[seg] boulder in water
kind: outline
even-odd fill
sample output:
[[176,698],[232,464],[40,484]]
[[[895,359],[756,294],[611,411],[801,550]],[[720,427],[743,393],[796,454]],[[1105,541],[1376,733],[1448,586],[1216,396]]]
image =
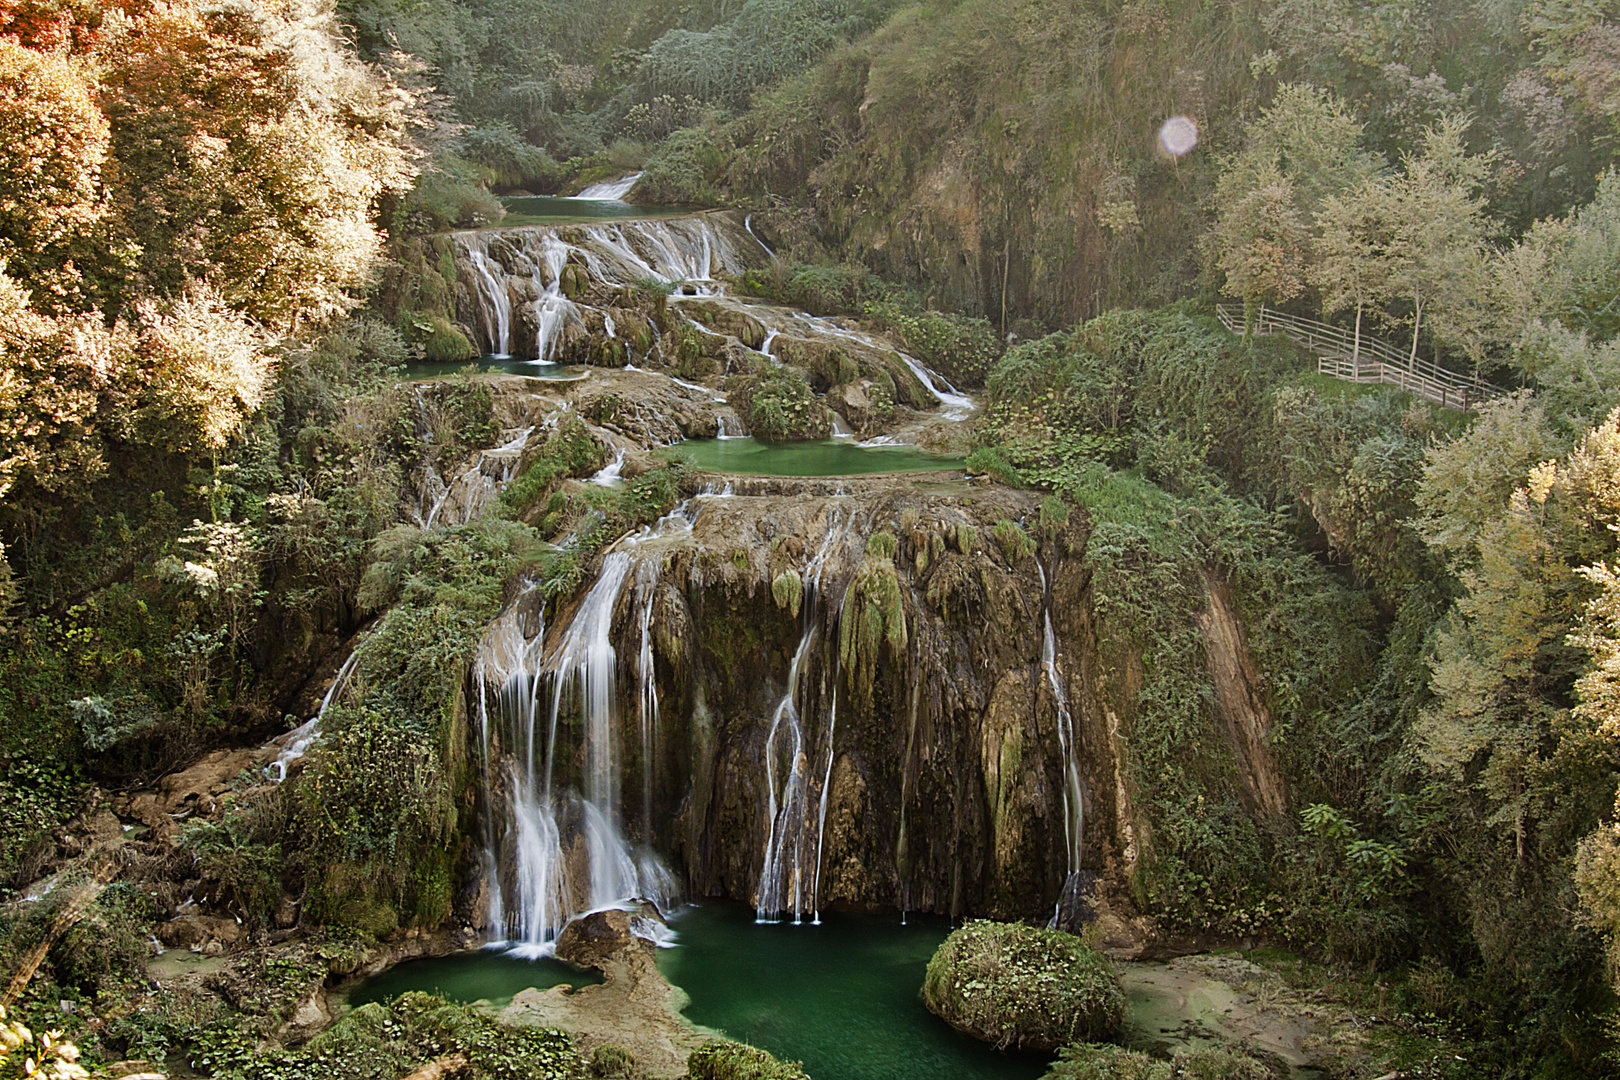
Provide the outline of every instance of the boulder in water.
[[970,921],[947,938],[928,965],[922,996],[927,1007],[960,1031],[1004,1048],[1051,1051],[1069,1043],[1101,1041],[1117,1029],[1124,1016],[1125,996],[1118,973],[1105,957],[1072,935],[1059,931],[985,921]]

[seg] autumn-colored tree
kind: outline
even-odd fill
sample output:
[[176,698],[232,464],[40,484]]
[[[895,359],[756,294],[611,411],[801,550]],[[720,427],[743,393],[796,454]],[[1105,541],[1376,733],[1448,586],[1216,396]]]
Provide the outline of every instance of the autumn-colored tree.
[[1483,201],[1477,194],[1485,177],[1486,162],[1467,154],[1463,139],[1467,124],[1462,117],[1450,117],[1428,130],[1423,151],[1405,160],[1403,173],[1389,182],[1390,214],[1395,224],[1386,252],[1391,293],[1406,299],[1412,305],[1405,319],[1412,327],[1410,362],[1416,363],[1419,338],[1426,317],[1436,308],[1461,315],[1464,306],[1478,302],[1483,279],[1473,271],[1485,263]]
[[109,127],[98,107],[95,90],[79,61],[60,55],[36,51],[0,36],[0,259],[14,278],[25,283],[36,303],[57,309],[75,304],[83,284],[72,260],[84,251],[85,233],[105,212],[98,188],[110,138]]
[[198,280],[206,281],[228,306],[285,329],[301,318],[324,318],[354,306],[353,289],[365,283],[380,248],[372,217],[379,195],[406,190],[414,173],[406,130],[412,116],[409,96],[343,50],[330,7],[294,5],[214,8],[195,3],[159,4],[135,16],[108,18],[97,41],[116,169],[111,185],[118,248],[133,255],[133,271],[108,300],[114,310],[141,298],[182,296]]
[[1359,363],[1363,317],[1367,307],[1388,299],[1391,283],[1388,251],[1395,232],[1394,210],[1388,186],[1377,179],[1368,179],[1348,191],[1327,195],[1317,216],[1316,261],[1312,268],[1312,279],[1322,293],[1324,314],[1330,314],[1355,305],[1353,360]]

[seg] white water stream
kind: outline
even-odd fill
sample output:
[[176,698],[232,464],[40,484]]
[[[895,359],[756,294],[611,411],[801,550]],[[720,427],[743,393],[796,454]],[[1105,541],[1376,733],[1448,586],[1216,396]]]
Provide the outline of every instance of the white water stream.
[[1059,742],[1063,761],[1063,786],[1066,874],[1065,886],[1053,918],[1054,926],[1061,915],[1064,902],[1071,897],[1077,886],[1083,860],[1084,790],[1078,759],[1078,739],[1073,724],[1064,678],[1058,662],[1051,612],[1051,601],[1045,569],[1037,562],[1042,589],[1043,642],[1041,663],[1044,675],[1054,695]]
[[525,594],[492,624],[480,648],[474,677],[480,692],[480,742],[484,759],[488,806],[507,805],[504,821],[488,814],[484,864],[490,883],[489,922],[494,932],[524,955],[547,954],[558,931],[569,919],[586,912],[648,899],[667,912],[680,894],[674,876],[646,844],[627,841],[622,823],[623,769],[618,752],[624,724],[618,710],[618,657],[612,639],[615,611],[628,582],[633,589],[641,637],[636,672],[640,688],[637,728],[640,739],[642,831],[650,832],[653,775],[658,735],[658,709],[651,639],[651,622],[663,541],[689,534],[693,519],[688,504],[653,525],[619,541],[604,557],[600,574],[549,652],[543,618],[534,634],[525,634]]
[[[803,683],[812,648],[819,643],[821,622],[818,601],[823,573],[833,547],[851,535],[851,530],[835,517],[817,551],[802,572],[801,638],[790,665],[786,691],[773,713],[765,747],[768,833],[756,899],[756,919],[765,923],[790,916],[796,925],[808,914],[819,921],[818,904],[819,868],[836,717],[836,687],[822,743],[826,746],[827,764],[823,773],[818,810],[814,815],[809,803],[813,779],[803,720]],[[829,650],[836,656],[836,643]]]

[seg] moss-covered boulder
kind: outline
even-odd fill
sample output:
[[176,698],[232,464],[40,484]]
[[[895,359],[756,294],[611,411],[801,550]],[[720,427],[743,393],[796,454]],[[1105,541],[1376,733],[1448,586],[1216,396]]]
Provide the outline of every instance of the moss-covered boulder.
[[784,365],[771,368],[755,376],[731,380],[727,385],[727,392],[733,403],[746,415],[749,429],[757,439],[769,441],[789,441],[827,438],[831,433],[831,414],[817,398],[809,382],[798,369]]
[[1208,1047],[1187,1051],[1179,1051],[1169,1060],[1161,1060],[1144,1053],[1106,1044],[1083,1044],[1064,1048],[1041,1080],[1272,1080],[1273,1072],[1262,1062],[1238,1049],[1218,1047]]
[[705,1044],[692,1053],[688,1060],[688,1080],[810,1080],[799,1063],[780,1061],[765,1051],[741,1043],[714,1041]]
[[1106,958],[1069,933],[1017,925],[974,920],[950,934],[928,965],[922,993],[927,1007],[960,1031],[996,1045],[1033,1050],[1054,1050],[1069,1043],[1099,1041],[1117,1029],[1124,1015],[1125,995],[1117,972]]

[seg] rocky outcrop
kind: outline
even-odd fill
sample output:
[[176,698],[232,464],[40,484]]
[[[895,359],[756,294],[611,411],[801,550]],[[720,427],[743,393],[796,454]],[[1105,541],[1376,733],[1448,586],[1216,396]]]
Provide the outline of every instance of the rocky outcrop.
[[[734,496],[694,498],[691,529],[639,550],[635,557],[655,559],[656,584],[643,589],[633,574],[615,602],[612,643],[623,673],[640,650],[643,623],[650,639],[659,705],[659,734],[644,760],[636,730],[638,683],[622,674],[615,686],[626,829],[633,839],[667,855],[693,895],[759,900],[770,838],[786,830],[801,839],[776,864],[777,883],[803,907],[892,907],[1025,918],[1048,913],[1066,878],[1058,708],[1041,668],[1043,589],[1034,557],[1012,560],[988,538],[996,522],[1032,517],[1037,499],[1026,493],[962,483],[885,477],[835,480],[737,479]],[[870,642],[875,660],[858,675],[848,660],[845,605],[872,535],[893,536],[894,554],[885,563],[907,632],[905,644]],[[1088,788],[1112,805],[1116,768],[1108,737],[1080,731],[1076,742]],[[1086,859],[1100,872],[1118,862],[1117,810],[1087,825]],[[787,752],[771,739],[773,718],[790,695],[799,721],[797,752],[766,769],[767,755]],[[808,583],[799,614],[780,605],[771,585],[788,570]],[[1054,608],[1079,605],[1083,575],[1059,569],[1051,595]],[[1083,525],[1040,551],[1060,569],[1083,544]],[[584,750],[564,748],[553,763],[559,786],[581,777]],[[786,778],[793,776],[803,820],[771,819],[770,806],[787,804]],[[1071,620],[1059,633],[1061,654],[1078,658],[1082,648]],[[572,615],[566,606],[544,620],[558,636]],[[647,780],[649,806],[629,796]],[[787,679],[800,649],[804,657],[794,686]],[[1070,697],[1083,697],[1084,677],[1071,680]]]
[[1217,705],[1229,732],[1251,814],[1279,819],[1288,813],[1287,785],[1266,742],[1271,726],[1271,713],[1261,692],[1259,675],[1228,585],[1208,574],[1204,577],[1209,606],[1199,620],[1204,636]]

